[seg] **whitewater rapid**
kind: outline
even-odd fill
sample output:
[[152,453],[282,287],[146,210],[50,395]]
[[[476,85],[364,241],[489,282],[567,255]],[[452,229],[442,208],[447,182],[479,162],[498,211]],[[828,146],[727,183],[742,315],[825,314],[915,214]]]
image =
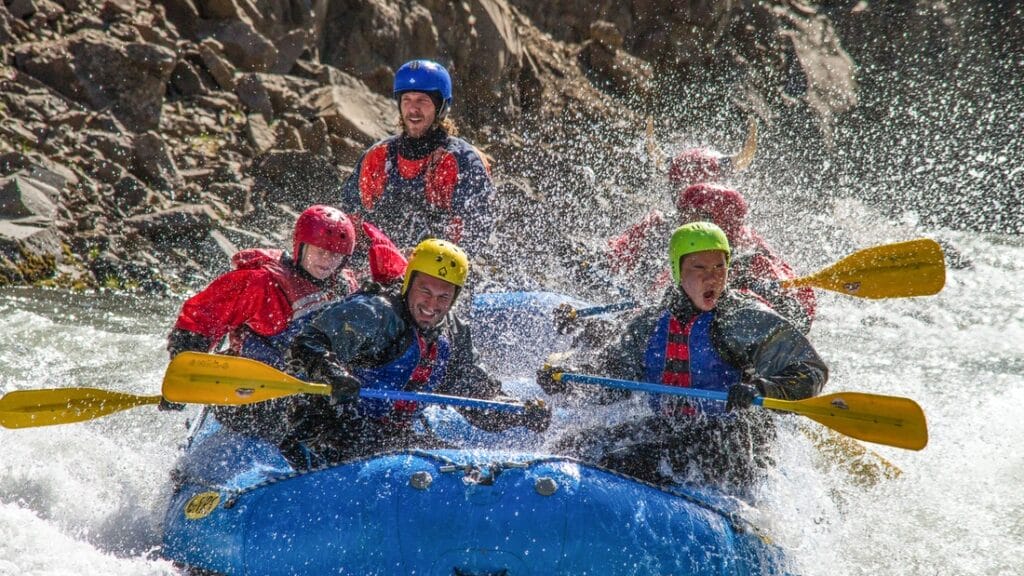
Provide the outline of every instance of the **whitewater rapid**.
[[[794,573],[814,575],[1007,575],[1024,573],[1024,449],[1024,419],[1020,416],[1024,393],[1024,238],[943,233],[973,261],[973,269],[949,270],[946,288],[937,297],[869,302],[820,292],[819,317],[810,337],[832,369],[827,391],[851,390],[911,397],[922,406],[929,422],[930,444],[921,452],[872,447],[903,472],[897,479],[862,487],[842,468],[817,461],[812,443],[797,433],[785,433],[777,454],[778,465],[759,494],[759,507],[749,513],[788,552]],[[179,573],[157,555],[170,472],[196,407],[174,414],[143,406],[84,423],[0,432],[0,575],[170,575]],[[34,388],[94,387],[143,395],[157,394],[166,364],[165,337],[180,302],[146,300],[128,296],[74,294],[30,289],[0,289],[0,392]],[[905,238],[860,238],[860,247]]]

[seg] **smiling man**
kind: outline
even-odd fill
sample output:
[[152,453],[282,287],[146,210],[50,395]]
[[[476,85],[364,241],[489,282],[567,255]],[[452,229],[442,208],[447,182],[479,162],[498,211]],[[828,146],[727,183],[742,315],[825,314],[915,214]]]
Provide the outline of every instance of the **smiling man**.
[[[483,399],[504,398],[501,383],[489,375],[479,363],[468,326],[450,312],[469,274],[469,262],[460,247],[443,240],[427,239],[413,249],[399,292],[398,287],[356,294],[328,308],[295,338],[290,353],[292,371],[306,374],[310,380],[332,385],[331,401],[318,397],[308,398],[307,410],[294,433],[295,439],[325,461],[338,461],[388,450],[436,445],[437,440],[412,426],[424,409],[416,403],[361,399],[357,396],[361,387],[435,393]],[[550,422],[550,410],[540,402],[527,402],[524,414],[485,414],[472,410],[463,411],[474,425],[491,431],[522,425],[534,431],[544,431]]]
[[452,80],[446,68],[431,60],[413,60],[400,67],[395,75],[393,94],[399,109],[402,133],[374,144],[357,162],[353,173],[344,184],[341,205],[376,224],[402,248],[407,248],[428,237],[443,238],[476,252],[489,236],[493,220],[492,207],[495,189],[482,156],[472,145],[457,136],[455,124],[448,116],[452,106]]
[[[682,400],[674,396],[649,395],[653,416],[609,429],[584,431],[563,441],[562,451],[653,482],[679,480],[749,486],[768,463],[774,428],[766,410],[748,411],[757,396],[799,401],[818,394],[828,379],[827,367],[801,332],[756,297],[727,287],[732,253],[727,235],[711,222],[695,222],[677,228],[669,240],[668,257],[674,286],[661,304],[642,311],[628,326],[619,340],[595,356],[598,365],[580,368],[620,379],[727,392],[728,401]],[[567,392],[566,385],[552,378],[554,372],[577,372],[573,367],[545,368],[538,372],[538,383],[550,394]],[[604,394],[605,401],[625,394]]]

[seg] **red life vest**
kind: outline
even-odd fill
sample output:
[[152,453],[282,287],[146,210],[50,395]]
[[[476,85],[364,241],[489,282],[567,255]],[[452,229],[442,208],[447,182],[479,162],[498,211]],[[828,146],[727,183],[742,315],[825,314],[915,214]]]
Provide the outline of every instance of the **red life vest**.
[[677,320],[675,316],[669,318],[668,337],[666,341],[665,362],[661,384],[684,387],[691,387],[691,379],[689,367],[690,355],[688,342],[690,333],[697,316],[690,319],[685,326]]
[[[344,270],[338,282],[332,284],[326,289],[322,289],[296,271],[293,267],[284,265],[281,260],[283,251],[278,249],[250,249],[237,252],[231,260],[237,269],[261,269],[268,272],[291,306],[291,314],[289,324],[281,331],[274,335],[264,336],[257,334],[244,325],[238,327],[229,334],[229,347],[235,353],[277,365],[269,360],[278,360],[280,348],[290,341],[297,329],[296,320],[319,310],[338,297],[344,296],[346,284],[349,292],[356,290],[355,278],[350,270]],[[265,349],[279,352],[274,354]]]

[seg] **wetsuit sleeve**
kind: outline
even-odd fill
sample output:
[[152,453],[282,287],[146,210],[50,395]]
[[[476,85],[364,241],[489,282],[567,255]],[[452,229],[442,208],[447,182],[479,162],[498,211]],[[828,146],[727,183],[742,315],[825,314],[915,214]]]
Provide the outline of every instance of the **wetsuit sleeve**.
[[646,309],[630,322],[617,340],[606,348],[602,353],[600,369],[602,373],[614,378],[638,381],[644,379],[646,350],[661,311],[653,307]]
[[391,343],[399,329],[397,317],[386,300],[379,297],[358,296],[334,304],[323,311],[317,318],[305,325],[293,341],[289,354],[289,367],[294,373],[320,374],[323,362],[334,362],[348,369],[353,362],[372,361]]
[[200,335],[215,343],[231,331],[243,325],[262,335],[276,334],[285,328],[291,316],[291,307],[284,293],[268,273],[262,270],[246,270],[228,272],[212,282],[208,287],[185,302],[174,326],[175,330],[183,330]]
[[765,306],[749,303],[719,316],[714,327],[713,338],[725,357],[743,369],[745,381],[758,383],[766,396],[786,400],[799,400],[818,395],[828,379],[828,368],[805,336],[787,320]]
[[460,155],[458,180],[452,198],[452,213],[462,222],[454,222],[453,225],[461,225],[462,231],[460,245],[471,255],[478,254],[485,246],[489,238],[495,222],[494,206],[496,199],[496,189],[479,153],[467,145],[468,149]]

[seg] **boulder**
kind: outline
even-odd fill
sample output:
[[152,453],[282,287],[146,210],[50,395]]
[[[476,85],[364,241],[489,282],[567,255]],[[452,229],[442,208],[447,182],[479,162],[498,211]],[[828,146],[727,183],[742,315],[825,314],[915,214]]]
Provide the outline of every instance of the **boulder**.
[[310,151],[290,150],[271,150],[259,156],[248,169],[255,180],[253,188],[253,203],[258,210],[270,203],[285,203],[300,210],[313,203],[335,203],[340,200],[343,181],[341,174],[331,161]]
[[12,175],[0,179],[0,218],[11,219],[35,217],[51,220],[56,216],[60,192],[56,188],[28,176],[21,171]]
[[184,185],[184,181],[179,172],[169,147],[158,133],[151,131],[135,136],[133,141],[134,155],[134,161],[132,165],[132,172],[155,189],[169,191],[179,188]]
[[215,223],[216,217],[210,208],[206,206],[193,204],[179,206],[149,214],[133,216],[124,220],[124,226],[140,236],[158,245],[176,247],[185,247],[205,239]]
[[11,284],[21,284],[34,282],[52,277],[63,254],[63,245],[60,234],[49,222],[43,221],[0,219],[0,286]]
[[324,121],[330,133],[342,138],[351,138],[368,145],[397,131],[397,111],[393,100],[371,93],[362,82],[348,75],[342,75],[340,84],[328,86],[312,91],[304,102],[314,110],[314,115]]
[[19,47],[14,57],[18,68],[68,97],[96,109],[110,108],[114,116],[132,130],[142,131],[158,127],[165,89],[176,62],[174,52],[153,44],[124,42],[97,30],[84,30],[59,41],[35,43]]

